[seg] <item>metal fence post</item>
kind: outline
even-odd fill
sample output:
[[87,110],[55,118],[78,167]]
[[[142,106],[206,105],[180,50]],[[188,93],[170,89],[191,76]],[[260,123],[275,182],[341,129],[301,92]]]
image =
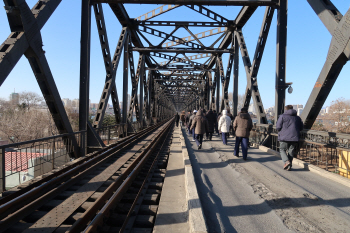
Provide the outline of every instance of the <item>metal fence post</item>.
[[108,127],[108,136],[107,143],[109,146],[110,142],[110,127]]
[[1,148],[0,165],[0,193],[4,192],[5,190],[5,148],[3,147]]

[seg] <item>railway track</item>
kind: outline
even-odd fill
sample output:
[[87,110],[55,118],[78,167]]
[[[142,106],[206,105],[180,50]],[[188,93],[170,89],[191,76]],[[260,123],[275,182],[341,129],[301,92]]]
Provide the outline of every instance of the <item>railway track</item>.
[[131,136],[116,144],[110,146],[76,164],[61,170],[56,174],[52,174],[41,181],[27,187],[0,200],[0,232],[112,232],[152,232],[153,225],[162,187],[170,147],[173,124],[173,119],[156,125]]

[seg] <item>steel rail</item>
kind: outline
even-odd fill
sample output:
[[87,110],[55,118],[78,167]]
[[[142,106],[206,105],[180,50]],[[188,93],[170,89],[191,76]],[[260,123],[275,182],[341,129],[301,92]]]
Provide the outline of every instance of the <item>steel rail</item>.
[[[103,225],[104,221],[110,212],[121,199],[122,197],[149,157],[153,152],[159,142],[163,139],[163,135],[168,131],[172,123],[173,122],[169,122],[162,131],[153,141],[143,152],[139,157],[142,160],[136,161],[128,167],[129,172],[130,172],[123,182],[110,198],[106,199],[107,194],[99,199],[99,203],[106,203],[103,207],[95,205],[89,208],[89,210],[85,211],[84,216],[80,219],[85,219],[78,222],[78,220],[70,230],[70,232],[80,232],[83,226],[85,226],[89,223],[87,227],[83,232],[99,232],[98,227]],[[91,220],[91,216],[95,215],[100,208],[100,210],[96,216]],[[113,190],[108,190],[111,192]],[[90,219],[91,221],[89,224]]]
[[[134,224],[138,212],[145,194],[151,181],[151,177],[153,174],[159,158],[167,142],[167,140],[165,139],[161,144],[160,148],[157,153],[153,160],[152,164],[148,170],[148,171],[143,182],[131,207],[130,208],[122,226],[119,232],[131,232],[133,224]],[[167,136],[163,137],[168,138],[171,131],[168,131]]]
[[[105,147],[98,152],[90,155],[78,160],[79,161],[74,161],[73,164],[68,163],[68,165],[62,169],[43,178],[13,193],[7,195],[6,191],[3,193],[3,197],[0,201],[0,214],[1,212],[1,206],[6,203],[29,191],[42,184],[49,181],[58,176],[77,166],[82,164],[91,159],[97,156],[105,151],[109,149],[109,147]],[[116,146],[130,139],[135,137],[135,135],[131,135],[121,139],[121,140],[115,143],[110,145],[111,146]],[[50,137],[47,139],[56,138],[54,137]],[[12,191],[7,191],[10,192]]]
[[52,198],[65,189],[76,182],[82,177],[88,173],[94,168],[99,166],[120,150],[127,147],[131,144],[160,126],[165,123],[164,120],[163,122],[148,128],[128,138],[122,142],[115,145],[115,144],[103,150],[99,155],[94,157],[82,164],[75,167],[45,183],[42,184],[0,206],[0,219],[2,219],[0,223],[0,233],[7,229],[13,224],[20,220],[39,207],[49,199]]

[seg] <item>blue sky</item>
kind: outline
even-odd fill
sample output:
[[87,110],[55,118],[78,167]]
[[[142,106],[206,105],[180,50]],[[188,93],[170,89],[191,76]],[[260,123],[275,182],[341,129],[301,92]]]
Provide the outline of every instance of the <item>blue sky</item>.
[[[286,104],[305,104],[319,75],[325,61],[331,39],[330,34],[309,5],[306,0],[294,0],[289,2],[288,20],[287,61],[287,82],[293,82],[294,93],[287,94]],[[42,30],[44,49],[61,97],[73,99],[79,97],[80,18],[81,3],[77,0],[71,1],[63,0]],[[265,109],[274,105],[275,92],[276,48],[276,19],[277,13],[275,13],[258,75],[258,84]],[[33,91],[41,94],[40,90],[26,58],[23,56],[0,88],[0,98],[7,98],[16,88],[16,92],[27,91]],[[92,22],[91,76],[90,85],[90,98],[93,103],[98,102],[104,85],[105,71],[95,22],[93,17]],[[243,29],[250,57],[253,57],[265,7],[259,7]],[[350,67],[348,63],[343,69],[324,106],[329,105],[331,101],[341,97],[350,99],[348,94]],[[104,10],[111,53],[113,53],[121,30],[121,26],[108,5],[104,5]],[[211,21],[205,17],[185,7],[173,10],[154,19],[154,20]],[[137,5],[125,5],[131,17],[137,17],[161,5]],[[10,33],[5,10],[0,8],[0,38],[1,44]],[[211,9],[229,19],[234,19],[241,7],[212,7]],[[246,77],[242,60],[240,60],[239,93],[244,95],[246,84]],[[350,2],[343,0],[332,0],[343,15],[349,8]],[[119,65],[116,82],[120,102],[122,90],[122,73]],[[190,35],[182,28],[176,35],[182,37]],[[209,28],[194,28],[192,32],[196,33],[211,29]],[[207,45],[217,37],[210,37],[202,41]],[[169,32],[174,28],[166,27],[157,27],[161,30]],[[26,0],[31,8],[37,0]],[[227,55],[222,58],[226,69]],[[134,58],[136,62],[139,56],[135,53]],[[153,42],[161,39],[151,37]],[[228,90],[232,91],[232,82]]]

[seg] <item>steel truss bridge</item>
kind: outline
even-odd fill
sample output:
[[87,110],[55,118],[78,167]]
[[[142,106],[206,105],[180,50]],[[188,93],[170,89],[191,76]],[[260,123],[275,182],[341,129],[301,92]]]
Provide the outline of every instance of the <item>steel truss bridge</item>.
[[[87,132],[80,144],[76,141],[70,124],[43,48],[41,30],[62,0],[39,0],[31,10],[25,0],[4,0],[7,15],[11,33],[0,47],[0,85],[4,82],[23,54],[27,58],[60,134],[69,135],[74,150],[73,157],[85,156],[88,148],[105,146],[98,133],[101,129],[109,98],[111,98],[116,122],[130,132],[146,127],[171,116],[177,111],[204,108],[220,111],[228,106],[228,91],[230,80],[233,84],[233,115],[237,115],[238,89],[238,74],[240,56],[245,67],[247,83],[244,104],[247,108],[252,100],[256,110],[259,123],[268,124],[258,84],[258,71],[274,14],[277,18],[275,102],[275,116],[282,114],[285,104],[285,92],[290,83],[286,83],[287,19],[287,0],[109,0],[82,0],[81,17],[79,132]],[[343,67],[350,58],[350,10],[343,16],[330,0],[307,0],[324,25],[332,35],[331,42],[326,60],[301,116],[306,128],[310,129],[314,122]],[[96,115],[92,124],[88,123],[89,109],[91,28],[92,19],[96,21],[106,73],[105,84],[102,91]],[[242,29],[258,7],[266,7],[254,55],[250,56],[247,49]],[[109,6],[122,26],[117,46],[113,54],[110,49],[102,3]],[[191,9],[194,14],[200,14],[206,17],[208,21],[157,21],[156,16],[165,15],[170,11],[179,7]],[[130,18],[124,4],[166,4],[137,18]],[[243,6],[236,17],[227,19],[210,8],[214,6]],[[118,68],[123,70],[122,80],[123,86],[122,93],[123,111],[121,112],[116,84],[116,76]],[[203,39],[214,35],[219,35],[216,41],[208,46],[204,44]],[[178,29],[185,29],[191,36],[182,38],[175,35]],[[199,33],[192,33],[194,27],[209,27],[206,31]],[[162,32],[158,26],[173,28],[171,33]],[[157,44],[148,37],[150,35],[161,38],[161,42]],[[223,64],[222,54],[229,54],[226,68]],[[134,52],[138,52],[137,64],[134,59]],[[131,93],[128,92],[128,84],[131,80]],[[204,58],[205,62],[200,63],[195,60]],[[128,93],[132,96],[128,107]],[[124,64],[119,64],[122,57]],[[132,121],[135,114],[137,121]]]

